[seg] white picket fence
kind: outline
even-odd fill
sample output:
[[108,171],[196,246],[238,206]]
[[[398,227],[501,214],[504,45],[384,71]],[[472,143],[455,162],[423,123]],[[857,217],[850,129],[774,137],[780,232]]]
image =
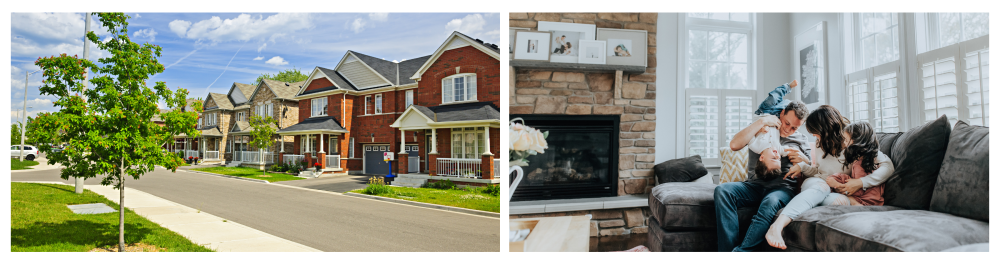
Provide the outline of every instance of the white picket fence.
[[445,158],[437,158],[437,173],[441,176],[476,178],[481,178],[481,159],[467,159]]
[[[240,161],[246,163],[260,163],[262,158],[261,157],[261,153],[258,151],[235,151],[234,154],[234,161]],[[272,152],[264,152],[264,156],[263,159],[266,164],[274,164],[278,156]]]
[[326,155],[326,168],[340,168],[340,155]]

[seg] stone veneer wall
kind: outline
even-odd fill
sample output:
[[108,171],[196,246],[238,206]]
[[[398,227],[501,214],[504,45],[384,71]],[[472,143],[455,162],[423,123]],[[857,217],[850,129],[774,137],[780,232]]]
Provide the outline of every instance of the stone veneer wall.
[[[647,30],[648,60],[645,73],[633,74],[623,73],[620,98],[615,97],[615,73],[577,71],[515,69],[514,89],[510,90],[510,114],[621,115],[618,195],[648,194],[654,184],[652,170],[654,165],[656,110],[655,102],[656,94],[656,26],[657,14],[653,13],[510,13],[510,26],[537,29],[537,21],[543,21],[594,24],[599,28],[613,28]],[[592,214],[591,236],[601,236],[648,232],[645,221],[649,214],[649,207],[538,214],[512,215],[512,219],[547,216],[567,216]]]

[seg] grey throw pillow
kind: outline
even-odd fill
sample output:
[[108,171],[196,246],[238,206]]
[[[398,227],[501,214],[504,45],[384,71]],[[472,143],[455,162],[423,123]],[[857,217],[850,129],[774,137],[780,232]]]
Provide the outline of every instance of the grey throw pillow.
[[989,127],[968,125],[963,121],[959,121],[952,132],[932,196],[929,210],[989,222]]
[[918,210],[928,210],[935,183],[944,157],[951,131],[951,127],[946,116],[942,115],[939,119],[914,128],[900,135],[893,144],[890,155],[895,167],[895,171],[885,183],[884,199],[886,205]]
[[875,133],[879,143],[879,147],[880,151],[888,156],[892,159],[892,148],[895,141],[904,133],[901,132],[897,133]]
[[670,160],[663,162],[654,166],[653,171],[659,184],[671,182],[688,182],[709,174],[707,170],[704,166],[700,155],[696,155],[694,156]]

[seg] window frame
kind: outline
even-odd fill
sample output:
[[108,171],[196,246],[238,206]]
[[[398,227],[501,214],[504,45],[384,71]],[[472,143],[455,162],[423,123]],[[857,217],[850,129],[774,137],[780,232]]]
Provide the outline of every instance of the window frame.
[[310,100],[310,117],[323,117],[328,116],[328,102],[326,97],[318,97]]
[[[449,148],[451,148],[451,158],[460,159],[478,159],[485,151],[480,149],[480,144],[485,145],[485,139],[482,141],[479,139],[485,137],[485,131],[484,127],[462,127],[460,128],[452,128],[450,132],[451,137],[449,144]],[[472,132],[476,137],[471,147],[474,148],[473,154],[471,154],[471,158],[467,158],[470,154],[465,153],[468,146],[466,146],[467,142],[464,138],[465,134]],[[462,143],[458,150],[462,152],[456,152],[455,140],[460,138],[463,139],[459,142]],[[486,149],[490,148],[489,146],[485,146],[481,149]],[[459,134],[462,137],[454,137]]]
[[[956,121],[961,120],[971,124],[969,108],[974,106],[969,104],[969,100],[968,96],[969,92],[968,78],[964,71],[968,68],[967,54],[985,49],[989,50],[988,34],[983,36],[953,44],[948,46],[928,51],[917,55],[917,69],[918,81],[916,87],[916,96],[913,103],[913,112],[920,117],[919,124],[924,124],[933,120],[926,119],[925,100],[924,90],[925,86],[925,82],[923,65],[929,63],[950,58],[954,60],[955,90],[955,95],[957,99],[956,107],[957,109],[957,117],[949,117],[949,121],[953,126]],[[936,113],[935,120],[942,115],[936,108]],[[981,74],[978,80],[982,83]],[[935,78],[937,74],[930,77]],[[979,68],[981,73],[983,69]]]
[[404,109],[409,107],[410,105],[414,105],[414,90],[412,89],[405,91],[405,104]]
[[364,113],[365,115],[369,115],[371,114],[369,111],[369,105],[371,101],[372,100],[370,94],[369,96],[365,96],[364,103]]
[[[442,99],[441,104],[454,104],[472,102],[478,102],[478,77],[476,73],[460,73],[448,76],[441,79]],[[454,86],[455,84],[454,80],[458,78],[463,78],[463,100],[454,100],[455,96],[454,94],[455,90]],[[446,85],[446,81],[451,81],[451,93],[445,93]],[[467,80],[473,80],[473,88],[469,87],[470,82]],[[447,100],[449,95],[450,95],[451,100]]]
[[374,114],[382,114],[383,112],[382,108],[384,107],[382,94],[376,94],[374,97]]

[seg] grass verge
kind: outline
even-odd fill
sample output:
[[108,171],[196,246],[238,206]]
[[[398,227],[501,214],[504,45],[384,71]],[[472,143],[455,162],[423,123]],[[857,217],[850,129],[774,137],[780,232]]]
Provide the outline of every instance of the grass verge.
[[[374,196],[377,196],[442,205],[500,213],[500,203],[499,196],[495,196],[476,191],[471,191],[463,189],[444,189],[418,188],[383,186],[389,190]],[[366,194],[363,189],[348,191],[352,193]]]
[[11,162],[11,170],[19,170],[32,169],[31,166],[35,166],[39,164],[39,162],[35,161],[31,161],[27,160],[21,161],[19,159],[13,158]]
[[[118,212],[101,214],[79,215],[72,212],[66,205],[97,203],[103,203],[117,210],[119,205],[87,189],[82,195],[74,194],[74,186],[51,184],[11,183],[11,252],[85,252],[95,248],[110,246],[117,248],[118,240]],[[126,208],[125,219],[125,240],[127,244],[141,243],[158,247],[160,251],[181,252],[210,252],[211,250],[193,243],[184,237],[144,218]]]
[[263,171],[257,169],[241,167],[228,167],[220,166],[218,167],[190,168],[189,170],[199,171],[218,174],[247,178],[263,180],[266,180],[273,183],[274,182],[294,180],[301,180],[302,178],[290,175],[268,172],[266,177],[261,176]]

